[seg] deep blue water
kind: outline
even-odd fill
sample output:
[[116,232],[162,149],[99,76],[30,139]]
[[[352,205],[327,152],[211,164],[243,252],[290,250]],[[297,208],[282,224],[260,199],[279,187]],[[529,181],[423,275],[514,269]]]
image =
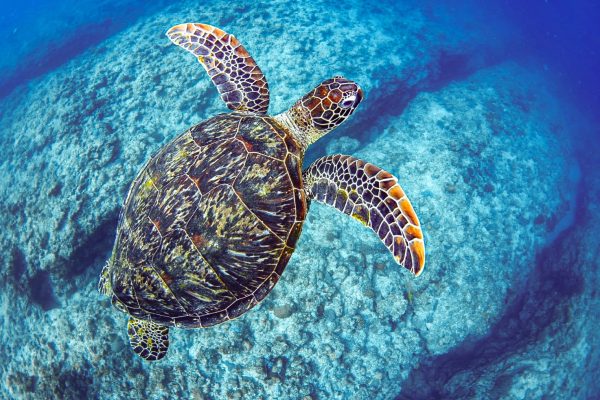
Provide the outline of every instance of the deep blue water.
[[[478,2],[464,0],[445,7],[435,1],[421,2],[423,9],[439,17],[440,11],[449,22],[479,29],[485,27],[486,60],[469,60],[476,65],[465,64],[464,60],[451,59],[442,72],[441,81],[453,79],[491,60],[516,59],[529,62],[551,76],[574,104],[592,118],[599,119],[600,102],[600,26],[597,22],[600,15],[600,4],[594,1],[578,1],[567,4],[553,1],[527,1],[516,4],[510,1]],[[0,67],[0,97],[6,96],[19,86],[58,67],[87,49],[132,24],[140,17],[156,12],[166,5],[178,3],[175,1],[159,1],[144,3],[131,0],[97,2],[84,0],[75,4],[64,0],[41,1],[26,0],[16,3],[3,0],[0,4],[0,41],[3,57]],[[387,7],[393,11],[396,2],[382,2],[373,8],[379,11]]]
[[175,1],[154,1],[150,3],[141,3],[134,1],[99,2],[86,0],[77,3],[65,1],[44,1],[26,0],[18,3],[3,1],[1,3],[2,11],[0,18],[0,35],[2,43],[3,60],[0,66],[2,77],[0,84],[0,96],[4,97],[15,88],[58,67],[87,49],[132,24],[141,16],[150,14]]
[[[572,102],[591,117],[597,120],[600,116],[600,77],[597,72],[600,68],[600,26],[597,22],[600,15],[600,3],[593,1],[578,1],[567,3],[552,1],[525,1],[516,3],[511,1],[494,1],[483,4],[477,2],[461,1],[451,7],[453,15],[460,19],[467,20],[474,25],[482,24],[490,27],[486,41],[491,47],[499,45],[503,47],[501,57],[531,62],[533,68],[541,68],[540,73],[549,73]],[[429,7],[436,8],[436,2],[430,2]]]
[[[579,326],[581,320],[598,318],[597,291],[589,289],[586,284],[598,284],[599,240],[579,231],[597,210],[600,158],[600,1],[572,1],[495,1],[462,1],[450,6],[433,1],[381,1],[374,5],[339,2],[331,6],[346,9],[358,8],[373,15],[395,15],[402,19],[407,8],[417,7],[425,18],[449,28],[444,32],[435,32],[441,42],[469,32],[478,32],[465,48],[435,49],[435,63],[425,79],[395,77],[393,68],[382,68],[377,80],[392,87],[387,91],[374,89],[363,113],[356,113],[356,118],[309,150],[306,163],[327,154],[327,147],[348,136],[364,147],[374,142],[390,121],[401,116],[421,93],[436,93],[453,84],[466,81],[477,72],[507,62],[516,62],[547,83],[565,108],[566,120],[581,122],[582,128],[556,127],[556,131],[566,132],[574,157],[566,159],[579,178],[569,201],[575,208],[560,214],[573,217],[550,223],[557,216],[539,214],[534,225],[561,226],[546,246],[535,252],[535,264],[506,296],[504,309],[495,316],[484,334],[474,334],[442,354],[421,354],[419,363],[405,375],[399,388],[386,391],[382,398],[416,399],[437,398],[504,398],[521,390],[511,382],[527,372],[526,368],[499,372],[494,369],[512,357],[541,357],[530,348],[554,334],[555,324]],[[90,57],[104,42],[134,26],[137,22],[182,2],[125,0],[72,2],[61,0],[7,2],[0,0],[0,102],[19,98],[77,57]],[[6,275],[16,277],[9,291],[30,293],[32,309],[43,312],[61,307],[49,286],[62,282],[56,296],[75,300],[85,284],[96,279],[98,271],[91,271],[110,250],[118,210],[101,195],[95,206],[104,220],[93,223],[94,231],[77,243],[87,243],[72,252],[78,264],[70,276],[52,270],[36,271],[36,264],[28,261],[39,251],[37,242],[13,244],[24,239],[8,235],[0,241],[8,249],[2,257]],[[120,93],[117,82],[97,84],[98,98],[84,99],[80,113],[64,116],[64,133],[78,135],[77,126],[89,116],[98,116],[99,142],[112,145],[112,133],[121,125],[114,110],[105,116],[104,105]],[[600,398],[600,360],[597,350],[591,350],[570,370],[564,370],[565,377],[590,390],[577,393],[554,391],[555,398]],[[80,376],[61,372],[61,383],[52,395],[95,397],[94,385],[102,380],[91,360]],[[42,148],[60,147],[62,138],[12,139],[10,130],[0,132],[0,142],[21,149],[24,141],[31,141],[31,149],[10,159],[0,156],[0,164],[24,165],[22,160],[35,159]],[[8,386],[29,388],[24,392],[9,392],[16,398],[44,398],[49,394],[36,391],[44,379],[27,377],[28,372],[1,370]],[[15,199],[5,187],[0,210],[11,217],[18,215],[29,199]],[[288,358],[265,362],[266,380],[285,377]],[[92,159],[107,152],[108,163],[127,163],[131,159],[119,158],[119,142],[108,150],[94,147]],[[84,182],[77,185],[77,193],[65,200],[65,208],[91,197]],[[138,366],[129,381],[147,382],[151,372]],[[30,211],[14,225],[60,211]],[[39,195],[51,198],[61,196],[62,186],[58,184]],[[69,352],[43,343],[38,352]],[[591,348],[598,344],[597,333],[585,331]],[[250,3],[235,3],[240,15],[254,6]],[[312,385],[307,398],[326,398]],[[14,111],[0,104],[0,118],[7,118]],[[164,92],[159,76],[154,76],[159,98]],[[64,91],[76,101],[80,101],[77,88]],[[529,398],[547,398],[543,392],[525,392]],[[475,179],[488,173],[469,169],[468,175]],[[585,293],[590,309],[576,306]],[[52,232],[45,239],[44,251],[52,248]],[[160,144],[163,137],[149,139],[148,146]],[[277,15],[269,15],[277,29],[287,29],[278,25]],[[41,161],[41,166],[51,168],[55,160]],[[489,386],[486,397],[475,389]],[[352,398],[348,391],[331,397]],[[120,349],[124,357],[132,357],[128,348]],[[524,221],[524,233],[535,230]],[[578,271],[578,266],[586,261],[588,270]],[[35,123],[35,114],[22,124]],[[87,213],[85,206],[72,217]],[[489,375],[495,375],[495,383],[488,383]],[[432,284],[441,285],[443,274]],[[36,182],[52,178],[40,175]],[[392,373],[389,382],[400,381]],[[244,37],[244,31],[234,33],[239,38]],[[4,303],[0,309],[8,310],[10,305]],[[412,302],[412,290],[405,295]],[[193,396],[184,390],[178,395]],[[2,339],[10,350],[10,340]],[[32,343],[39,339],[32,332]],[[157,41],[165,38],[158,32]],[[318,38],[327,44],[328,37]],[[263,18],[256,24],[267,24]],[[519,106],[528,113],[527,105]],[[561,338],[569,334],[555,334]]]

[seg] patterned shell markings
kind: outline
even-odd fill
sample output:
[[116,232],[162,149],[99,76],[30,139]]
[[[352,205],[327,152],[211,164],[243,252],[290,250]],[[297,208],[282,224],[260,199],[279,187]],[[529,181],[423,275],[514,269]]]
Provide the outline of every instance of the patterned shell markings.
[[268,117],[234,113],[219,115],[193,127],[163,148],[140,172],[128,194],[120,221],[111,280],[114,295],[134,317],[153,320],[160,323],[192,327],[209,326],[239,316],[264,298],[278,280],[294,249],[307,209],[301,178],[300,148],[292,138]]

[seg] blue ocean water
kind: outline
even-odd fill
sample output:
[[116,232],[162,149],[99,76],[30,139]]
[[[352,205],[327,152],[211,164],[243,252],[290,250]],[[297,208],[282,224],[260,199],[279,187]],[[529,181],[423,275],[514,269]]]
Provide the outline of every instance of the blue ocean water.
[[[101,1],[25,0],[18,3],[0,1],[0,190],[0,214],[5,222],[0,237],[0,327],[0,399],[88,398],[299,399],[600,399],[600,301],[598,295],[600,252],[600,128],[600,4],[592,1],[459,2],[449,5],[434,1],[232,2],[105,0]],[[422,224],[427,262],[419,278],[397,265],[375,233],[331,207],[313,201],[297,247],[279,283],[261,304],[234,321],[203,329],[171,329],[169,354],[162,360],[150,364],[133,353],[127,335],[127,317],[95,290],[102,268],[111,256],[119,214],[130,184],[147,160],[186,128],[227,110],[200,64],[164,36],[169,27],[186,21],[215,25],[238,37],[268,78],[271,99],[269,115],[281,114],[322,80],[340,74],[361,84],[366,98],[348,121],[307,149],[303,169],[320,157],[339,152],[366,160],[394,174],[409,198]]]

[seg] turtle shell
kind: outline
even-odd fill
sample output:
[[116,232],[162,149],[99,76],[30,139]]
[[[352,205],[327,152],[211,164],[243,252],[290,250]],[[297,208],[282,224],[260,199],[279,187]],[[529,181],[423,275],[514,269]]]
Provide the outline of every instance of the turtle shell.
[[269,116],[234,113],[219,115],[193,127],[168,144],[146,164],[132,184],[120,217],[116,241],[109,266],[113,304],[135,317],[169,325],[199,327],[214,325],[241,315],[262,300],[275,285],[288,262],[300,233],[307,209],[307,203],[302,184],[301,166],[302,152],[296,140]]

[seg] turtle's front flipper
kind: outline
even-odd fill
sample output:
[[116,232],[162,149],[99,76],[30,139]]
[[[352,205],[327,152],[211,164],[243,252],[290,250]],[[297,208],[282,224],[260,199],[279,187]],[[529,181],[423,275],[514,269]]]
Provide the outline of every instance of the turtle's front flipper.
[[219,92],[223,100],[231,110],[250,111],[262,114],[267,113],[269,102],[269,93],[267,81],[262,72],[248,52],[235,37],[217,28],[203,24],[187,23],[174,26],[166,34],[172,42],[195,55],[206,70]]
[[149,361],[161,360],[166,355],[169,345],[169,340],[168,336],[169,328],[164,326],[159,325],[149,321],[146,321],[130,317],[128,324],[128,333],[131,346],[136,354]]
[[424,243],[419,221],[409,200],[393,175],[371,164],[350,156],[342,155],[334,155],[317,159],[303,174],[306,191],[309,198],[330,205],[360,221],[377,233],[379,237],[394,256],[397,263],[404,266],[417,276],[422,272],[425,259]]

